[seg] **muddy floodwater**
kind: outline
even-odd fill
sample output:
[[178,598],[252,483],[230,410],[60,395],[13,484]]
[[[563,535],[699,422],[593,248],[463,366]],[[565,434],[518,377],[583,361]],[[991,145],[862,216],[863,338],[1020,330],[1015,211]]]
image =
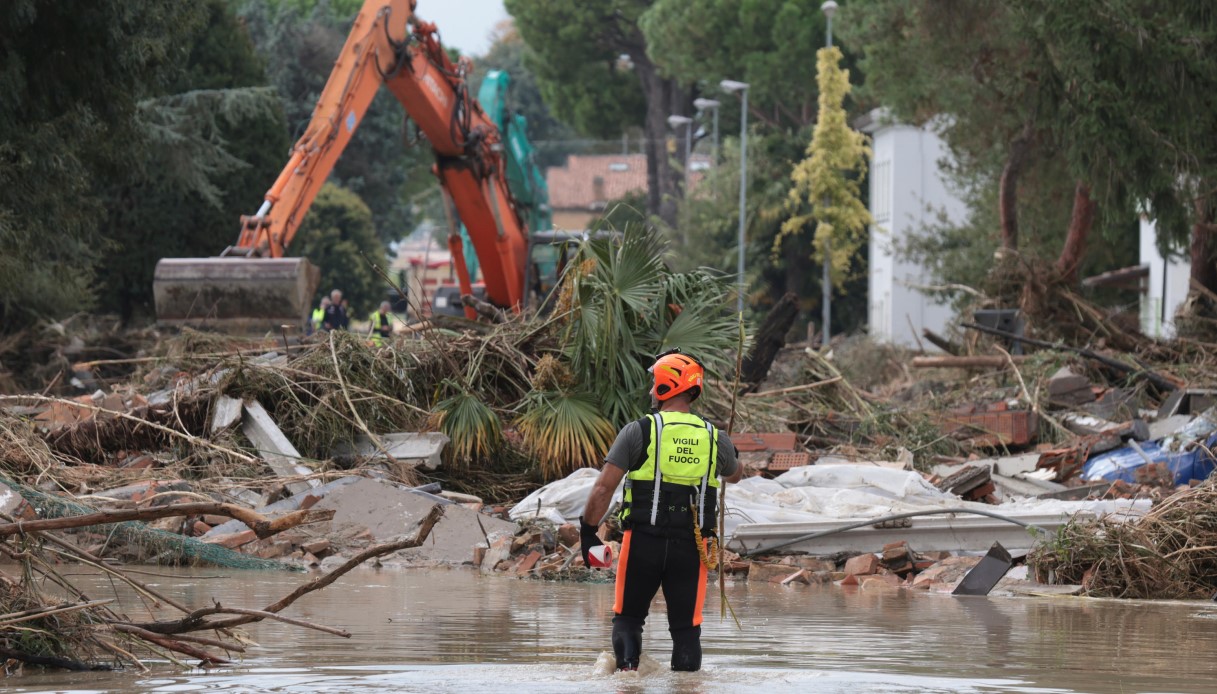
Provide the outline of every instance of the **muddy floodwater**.
[[[483,691],[576,692],[1077,692],[1217,692],[1217,608],[1211,603],[1164,603],[1097,601],[1072,598],[964,598],[899,591],[861,592],[855,588],[729,584],[729,598],[744,627],[718,620],[718,595],[711,590],[704,629],[705,667],[700,673],[592,676],[598,653],[608,648],[612,585],[564,584],[481,576],[465,570],[365,570],[350,573],[337,583],[296,603],[284,614],[350,630],[350,640],[269,621],[245,627],[256,643],[234,667],[182,672],[163,662],[152,662],[152,672],[34,674],[2,682],[5,691],[136,692],[249,691],[460,692]],[[166,593],[199,607],[215,600],[232,606],[262,607],[307,578],[301,574],[183,570],[145,579]],[[646,651],[666,666],[671,646],[661,614],[654,629],[648,624]],[[139,616],[142,603],[128,592],[119,611]]]

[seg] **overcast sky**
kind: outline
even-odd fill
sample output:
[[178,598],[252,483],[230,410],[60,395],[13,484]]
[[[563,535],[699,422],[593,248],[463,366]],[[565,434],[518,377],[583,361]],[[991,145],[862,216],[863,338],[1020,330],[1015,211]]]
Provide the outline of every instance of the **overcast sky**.
[[419,0],[416,9],[417,14],[425,20],[436,23],[444,45],[458,47],[463,54],[480,55],[485,53],[490,43],[488,37],[497,22],[508,17],[502,0]]

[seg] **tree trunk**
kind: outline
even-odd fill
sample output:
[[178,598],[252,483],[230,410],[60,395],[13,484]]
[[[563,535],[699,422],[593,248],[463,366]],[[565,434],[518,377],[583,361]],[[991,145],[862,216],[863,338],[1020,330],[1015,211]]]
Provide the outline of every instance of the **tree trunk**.
[[1029,122],[1021,133],[1010,142],[1010,150],[1000,178],[1000,190],[999,207],[1002,248],[1006,250],[1018,250],[1018,227],[1017,194],[1018,182],[1030,156],[1032,128]]
[[775,358],[785,344],[785,338],[798,314],[798,299],[794,293],[786,293],[770,311],[756,334],[753,347],[743,360],[741,370],[743,383],[758,384],[765,379]]
[[[677,199],[682,195],[682,172],[673,167],[665,145],[670,132],[667,121],[669,115],[685,115],[690,111],[691,105],[685,92],[677,87],[674,80],[661,78],[657,69],[643,51],[629,53],[636,73],[639,77],[647,104],[644,126],[648,189],[647,202],[648,214],[657,216],[670,226],[676,226]],[[684,154],[683,138],[677,145],[675,160],[682,161]]]
[[1217,225],[1213,224],[1214,215],[1207,199],[1203,198],[1196,203],[1196,219],[1192,230],[1190,248],[1191,271],[1190,277],[1208,290],[1217,291]]
[[1095,204],[1090,197],[1090,189],[1085,183],[1077,182],[1075,189],[1075,195],[1071,218],[1064,246],[1054,268],[1058,276],[1068,284],[1077,284],[1078,272],[1085,255],[1088,237],[1093,225]]

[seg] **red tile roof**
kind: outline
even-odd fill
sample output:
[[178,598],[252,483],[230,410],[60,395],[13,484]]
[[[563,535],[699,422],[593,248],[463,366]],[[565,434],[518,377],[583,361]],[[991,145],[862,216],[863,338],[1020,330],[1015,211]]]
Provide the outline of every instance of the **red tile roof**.
[[[609,202],[617,200],[632,192],[647,192],[646,158],[644,154],[623,155],[570,155],[563,167],[549,167],[546,177],[549,193],[550,206],[556,210],[603,210]],[[694,170],[693,177],[694,185],[702,177],[701,172]],[[700,162],[706,157],[694,155],[694,159]]]

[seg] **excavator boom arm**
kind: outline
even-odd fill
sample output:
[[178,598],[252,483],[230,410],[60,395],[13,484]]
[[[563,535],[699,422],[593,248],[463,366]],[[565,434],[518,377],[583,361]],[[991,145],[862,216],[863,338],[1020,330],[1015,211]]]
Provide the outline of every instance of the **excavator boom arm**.
[[528,234],[509,188],[500,131],[469,93],[466,77],[469,65],[452,61],[442,47],[436,27],[414,16],[415,0],[366,0],[355,21],[304,134],[293,148],[290,160],[266,195],[259,213],[242,218],[242,230],[237,246],[244,254],[275,258],[283,256],[297,232],[307,210],[346,147],[381,85],[389,88],[430,143],[436,155],[436,175],[468,230],[483,270],[488,300],[500,306],[518,308],[522,301]]

